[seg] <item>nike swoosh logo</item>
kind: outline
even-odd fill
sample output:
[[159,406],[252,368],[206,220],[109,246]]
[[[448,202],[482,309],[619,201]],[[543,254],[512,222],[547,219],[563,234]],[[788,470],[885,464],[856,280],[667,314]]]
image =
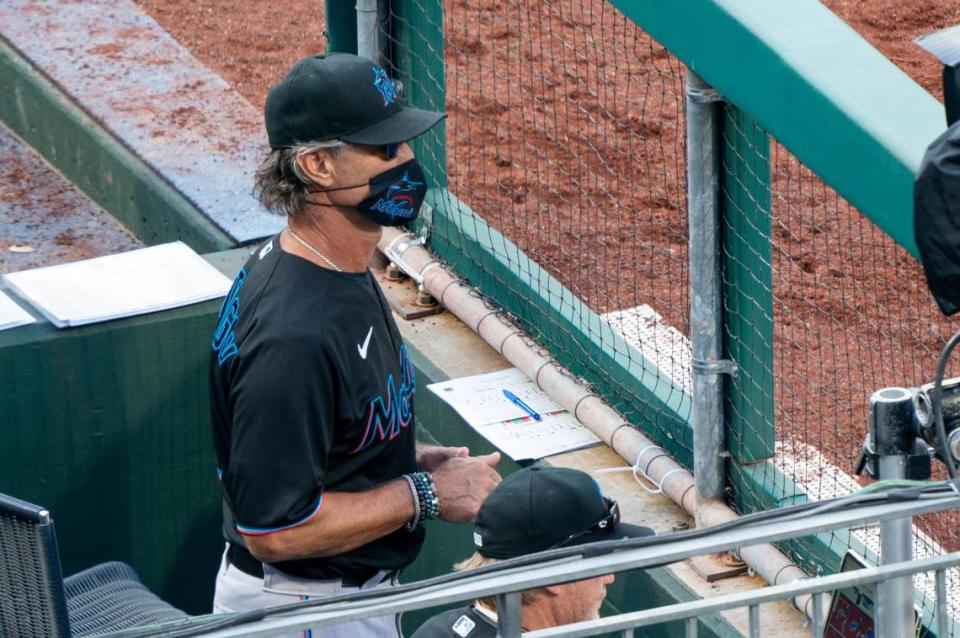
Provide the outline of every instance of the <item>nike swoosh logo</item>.
[[372,325],[369,330],[365,340],[362,346],[358,344],[357,346],[358,352],[362,359],[366,360],[368,348],[372,334]]
[[262,260],[267,254],[271,252],[273,248],[272,240],[262,248],[259,253],[259,259]]

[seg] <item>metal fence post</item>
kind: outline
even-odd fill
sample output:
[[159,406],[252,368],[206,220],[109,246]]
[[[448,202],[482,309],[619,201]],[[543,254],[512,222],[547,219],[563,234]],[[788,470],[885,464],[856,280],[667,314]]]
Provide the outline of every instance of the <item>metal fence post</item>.
[[496,595],[498,620],[497,638],[520,638],[522,631],[521,623],[522,615],[522,600],[520,592],[512,592]]
[[686,132],[689,234],[690,320],[692,367],[692,421],[694,436],[694,471],[697,496],[700,501],[721,499],[725,485],[725,475],[721,453],[724,449],[724,436],[722,375],[725,371],[722,361],[722,327],[719,183],[719,94],[696,74],[688,70],[686,77]]
[[364,57],[379,65],[383,63],[380,42],[381,33],[379,22],[379,0],[356,0],[357,55]]
[[[391,74],[402,81],[403,88],[400,97],[402,103],[429,110],[446,111],[446,88],[444,52],[444,20],[442,0],[390,0],[387,22],[390,33],[384,53]],[[438,188],[447,188],[446,123],[441,121],[429,131],[413,140],[411,144],[431,186]]]
[[[871,425],[870,432],[877,456],[877,479],[885,481],[916,478],[908,472],[908,458],[916,450],[912,422],[914,408],[912,391],[902,388],[891,387],[877,391],[870,398]],[[879,638],[897,638],[914,634],[914,594],[913,579],[909,576],[885,580],[879,584],[880,597],[877,603],[876,624]],[[881,522],[881,565],[911,561],[913,544],[912,517],[902,518]]]
[[326,53],[336,52],[357,53],[357,19],[355,5],[350,2],[325,2],[326,18],[326,28],[325,33],[327,40]]

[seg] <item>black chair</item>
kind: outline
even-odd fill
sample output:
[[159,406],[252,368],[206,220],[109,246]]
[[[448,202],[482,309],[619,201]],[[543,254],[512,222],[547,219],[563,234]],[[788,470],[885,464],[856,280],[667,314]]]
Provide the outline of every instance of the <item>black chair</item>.
[[0,493],[0,636],[20,637],[67,638],[74,636],[93,636],[129,628],[187,619],[188,615],[166,603],[147,589],[130,566],[117,562],[103,563],[64,579],[62,573],[54,527],[50,514],[45,509]]

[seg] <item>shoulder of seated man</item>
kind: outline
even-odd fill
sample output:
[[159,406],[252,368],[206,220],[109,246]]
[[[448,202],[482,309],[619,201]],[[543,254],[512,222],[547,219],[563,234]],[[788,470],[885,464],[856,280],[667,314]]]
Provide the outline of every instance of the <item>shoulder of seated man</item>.
[[427,621],[418,629],[413,638],[434,638],[438,637],[463,638],[492,638],[496,636],[496,626],[478,614],[470,606],[448,611],[433,617]]

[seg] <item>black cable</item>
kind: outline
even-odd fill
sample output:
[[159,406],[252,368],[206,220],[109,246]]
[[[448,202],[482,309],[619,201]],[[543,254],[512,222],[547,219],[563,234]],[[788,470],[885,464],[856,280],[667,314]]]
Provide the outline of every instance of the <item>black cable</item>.
[[[914,500],[921,494],[954,493],[949,486],[941,484],[923,488],[901,488],[859,495],[849,495],[821,501],[812,501],[784,508],[759,511],[711,527],[675,532],[660,536],[611,540],[560,548],[505,560],[495,564],[463,572],[450,573],[423,580],[396,586],[389,590],[390,596],[475,578],[488,574],[571,557],[590,557],[682,540],[688,540],[773,519],[794,517],[813,509],[828,509],[833,502],[848,507],[859,507],[872,502]],[[218,620],[203,619],[202,624],[183,623],[191,626],[175,626],[144,628],[113,634],[116,638],[146,638],[150,637],[183,638],[262,620],[273,615],[318,608],[339,603],[361,601],[382,596],[385,590],[369,590],[238,613]],[[669,561],[662,564],[650,565],[647,569],[669,564]]]
[[934,382],[933,395],[931,399],[933,406],[933,413],[941,451],[950,479],[957,479],[956,468],[953,457],[948,445],[946,431],[943,419],[941,397],[942,399],[942,386],[946,365],[953,350],[960,341],[960,332],[956,332],[950,339],[942,350],[938,360]]

